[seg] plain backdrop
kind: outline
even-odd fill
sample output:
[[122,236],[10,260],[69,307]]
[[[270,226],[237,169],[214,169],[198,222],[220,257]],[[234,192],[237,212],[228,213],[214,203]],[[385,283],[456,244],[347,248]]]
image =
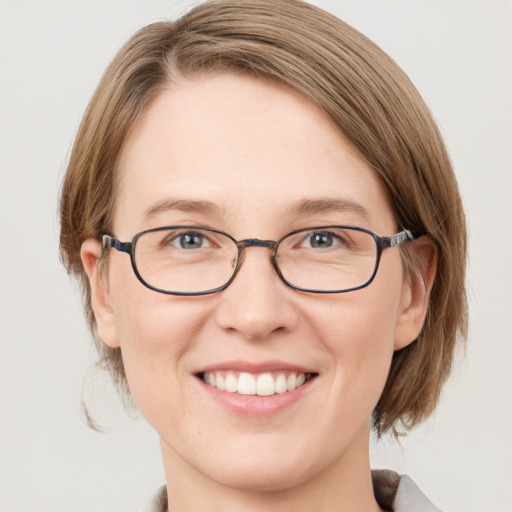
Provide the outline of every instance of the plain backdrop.
[[[164,479],[157,437],[142,419],[127,417],[105,379],[91,371],[95,358],[83,319],[78,289],[69,280],[59,262],[57,206],[59,187],[80,118],[104,68],[124,41],[142,25],[182,13],[191,2],[167,0],[0,0],[0,508],[1,512],[42,511],[135,511]],[[512,311],[512,2],[508,0],[318,0],[313,2],[341,17],[377,42],[405,69],[427,101],[443,133],[456,170],[467,212],[470,236],[469,291],[471,324],[467,352],[462,354],[435,416],[399,444],[386,439],[372,448],[373,465],[408,473],[442,510],[458,512],[510,512],[512,508],[512,336],[510,326]],[[100,435],[86,427],[79,414],[84,378],[86,395],[99,419],[110,428]]]

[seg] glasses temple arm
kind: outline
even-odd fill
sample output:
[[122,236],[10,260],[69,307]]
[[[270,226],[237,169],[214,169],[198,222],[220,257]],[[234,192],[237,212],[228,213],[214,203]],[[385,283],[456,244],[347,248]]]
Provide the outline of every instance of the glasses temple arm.
[[131,254],[132,244],[131,242],[122,242],[109,235],[102,235],[102,250],[105,251],[106,249],[113,248],[120,252],[125,252]]
[[390,248],[395,246],[405,241],[410,241],[415,240],[427,234],[426,232],[412,232],[409,230],[403,230],[403,231],[387,237],[380,238],[382,248]]

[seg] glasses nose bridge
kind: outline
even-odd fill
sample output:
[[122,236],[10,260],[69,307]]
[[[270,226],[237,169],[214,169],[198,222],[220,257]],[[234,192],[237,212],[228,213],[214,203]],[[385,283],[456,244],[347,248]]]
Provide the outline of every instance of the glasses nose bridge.
[[270,260],[273,266],[277,271],[276,258],[276,254],[278,243],[278,241],[270,240],[264,240],[252,238],[238,241],[237,244],[239,255],[237,268],[235,274],[239,271],[242,264],[244,260],[245,253],[245,249],[249,247],[257,247],[268,248],[271,254]]
[[277,245],[277,242],[272,240],[250,239],[245,239],[237,242],[238,248],[242,250],[248,247],[266,247],[273,251],[274,251]]

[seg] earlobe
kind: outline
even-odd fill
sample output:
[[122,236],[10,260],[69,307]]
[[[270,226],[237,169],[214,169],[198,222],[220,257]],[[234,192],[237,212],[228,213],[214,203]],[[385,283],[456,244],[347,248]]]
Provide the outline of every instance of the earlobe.
[[416,268],[412,270],[412,274],[409,279],[404,282],[399,313],[396,326],[394,347],[395,351],[403,348],[416,340],[422,329],[428,308],[430,294],[436,274],[438,257],[437,248],[433,240],[428,237],[424,237],[414,242],[415,258],[417,264]]
[[83,265],[88,277],[91,290],[91,304],[95,318],[99,337],[106,345],[112,348],[119,347],[119,343],[117,333],[114,314],[111,306],[107,282],[98,265],[102,251],[101,242],[92,238],[88,238],[82,244],[80,254]]

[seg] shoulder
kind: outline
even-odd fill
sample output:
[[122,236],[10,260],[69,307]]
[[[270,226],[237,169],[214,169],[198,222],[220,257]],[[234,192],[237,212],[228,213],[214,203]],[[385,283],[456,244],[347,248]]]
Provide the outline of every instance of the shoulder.
[[392,471],[384,470],[377,470],[372,472],[372,476],[375,496],[377,501],[382,508],[391,512],[441,512],[423,493],[410,477],[406,475],[401,476]]
[[404,512],[408,511],[423,512],[441,512],[422,492],[409,476],[404,475],[401,476],[399,485],[393,506],[394,506],[394,512]]

